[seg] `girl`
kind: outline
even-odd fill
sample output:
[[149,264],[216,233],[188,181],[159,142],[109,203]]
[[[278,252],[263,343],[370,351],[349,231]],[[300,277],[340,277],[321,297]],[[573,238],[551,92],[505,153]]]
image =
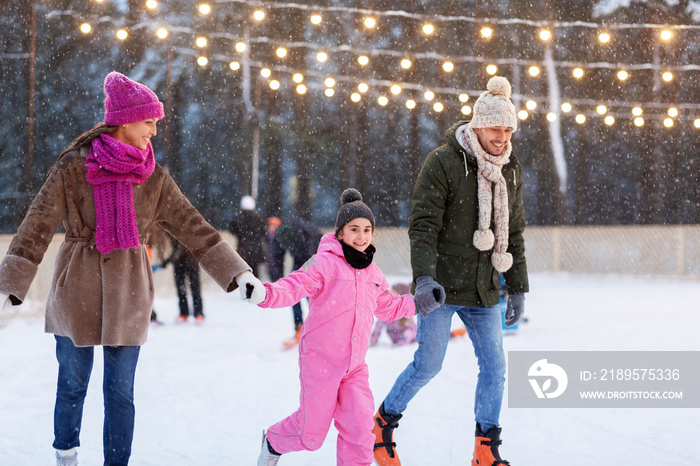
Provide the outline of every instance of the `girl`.
[[67,232],[55,260],[55,269],[46,309],[45,331],[56,336],[56,355],[59,365],[54,421],[54,446],[58,465],[76,465],[83,405],[92,368],[94,346],[104,346],[104,425],[103,436],[104,464],[113,466],[129,464],[134,425],[134,378],[140,347],[146,340],[153,299],[153,278],[145,244],[151,227],[157,222],[191,250],[204,269],[225,291],[252,289],[251,301],[262,301],[264,287],[251,273],[250,268],[188,201],[162,167],[155,162],[150,139],[156,135],[156,122],[164,116],[162,104],[151,90],[119,73],[111,72],[105,79],[105,121],[79,137],[62,153],[30,207],[0,266],[0,305],[22,303],[47,248],[61,223]]
[[371,244],[375,220],[371,210],[363,203],[361,194],[353,189],[346,189],[341,196],[341,207],[337,215],[335,232],[324,235],[316,252],[301,268],[272,284],[265,283],[266,296],[260,307],[275,308],[290,306],[306,296],[310,299],[309,314],[302,328],[299,345],[299,358],[301,389],[299,409],[292,415],[272,426],[263,435],[262,449],[257,466],[276,465],[281,454],[303,450],[314,451],[321,447],[333,419],[338,430],[337,465],[372,465],[374,438],[372,434],[374,403],[368,380],[368,370],[365,360],[374,314],[384,321],[415,316],[415,306],[411,297],[392,294],[382,273],[372,260],[375,249]]

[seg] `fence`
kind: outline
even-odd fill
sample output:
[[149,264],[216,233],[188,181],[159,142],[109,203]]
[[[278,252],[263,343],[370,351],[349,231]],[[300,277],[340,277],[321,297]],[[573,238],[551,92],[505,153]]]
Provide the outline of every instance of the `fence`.
[[[604,275],[609,274],[650,277],[655,278],[700,280],[700,225],[683,226],[599,226],[527,227],[526,232],[526,252],[529,273],[559,273]],[[374,258],[385,275],[411,277],[409,241],[406,228],[380,228],[376,230],[374,242],[378,251]],[[37,275],[22,306],[13,309],[13,313],[42,314],[52,277],[54,260],[58,247],[63,239],[63,235],[56,235],[46,253]],[[171,268],[153,274],[157,295],[166,296],[175,294]],[[4,256],[12,236],[0,234],[0,255]],[[204,289],[216,286],[206,274],[202,274],[202,285]],[[235,239],[227,232],[221,232],[225,239],[235,247]]]

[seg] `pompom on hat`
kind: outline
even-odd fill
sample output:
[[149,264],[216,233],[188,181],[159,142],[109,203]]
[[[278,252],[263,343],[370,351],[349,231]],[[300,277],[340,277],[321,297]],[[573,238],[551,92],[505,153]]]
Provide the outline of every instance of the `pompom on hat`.
[[105,103],[105,114],[104,123],[108,126],[119,126],[124,124],[136,122],[154,118],[162,119],[164,115],[164,108],[155,93],[146,86],[132,80],[120,73],[112,71],[108,74],[104,82],[104,88],[106,96]]
[[356,218],[365,218],[370,221],[373,229],[375,228],[375,219],[373,214],[369,207],[362,201],[362,195],[358,190],[351,188],[346,188],[340,196],[341,206],[337,214],[335,229],[336,235],[347,223]]
[[471,128],[484,128],[504,126],[512,128],[513,132],[517,130],[517,122],[515,108],[510,98],[511,94],[511,86],[508,80],[504,77],[497,76],[490,79],[487,85],[487,90],[478,98],[473,107],[473,117],[470,123]]

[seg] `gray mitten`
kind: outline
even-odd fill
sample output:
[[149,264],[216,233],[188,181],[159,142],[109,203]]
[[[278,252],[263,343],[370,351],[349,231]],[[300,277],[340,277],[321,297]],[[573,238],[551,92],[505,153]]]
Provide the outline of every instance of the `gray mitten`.
[[427,317],[428,313],[445,303],[446,294],[444,288],[431,277],[429,276],[421,276],[416,279],[416,286],[414,298],[416,312],[419,312],[423,317]]
[[505,323],[506,327],[510,327],[516,324],[522,317],[524,313],[524,309],[525,293],[516,293],[508,295],[507,307],[505,315]]

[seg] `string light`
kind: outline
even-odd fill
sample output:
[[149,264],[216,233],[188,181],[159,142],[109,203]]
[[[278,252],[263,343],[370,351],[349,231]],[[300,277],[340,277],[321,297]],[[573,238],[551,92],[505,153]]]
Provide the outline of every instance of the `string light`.
[[405,104],[408,109],[414,109],[416,106],[417,105],[415,101],[411,99],[408,99]]
[[196,39],[196,44],[199,48],[203,48],[207,46],[207,39],[204,37],[200,37]]
[[529,74],[533,77],[535,77],[539,75],[540,71],[539,67],[535,66],[531,66],[528,70]]
[[200,67],[204,67],[208,64],[208,60],[206,57],[202,56],[200,56],[199,58],[198,56],[197,62]]
[[203,15],[207,15],[211,13],[211,8],[209,4],[200,4],[198,8],[199,12]]
[[362,55],[358,57],[358,62],[361,66],[365,66],[369,63],[369,59],[367,56],[363,55]]
[[493,75],[498,71],[498,67],[495,65],[491,64],[486,67],[486,71],[489,75]]
[[296,92],[301,95],[305,94],[307,91],[306,85],[300,84],[296,87]]
[[168,33],[167,29],[163,28],[159,28],[156,32],[156,36],[161,39],[165,39],[168,35]]
[[673,80],[673,73],[667,71],[667,72],[662,73],[662,78],[665,82],[669,82]]
[[603,115],[606,113],[607,113],[607,108],[606,106],[601,104],[596,107],[596,110],[598,114]]
[[88,23],[83,23],[82,25],[81,23],[80,29],[82,33],[87,34],[91,32],[92,30],[92,28],[90,24]]
[[557,119],[557,115],[555,113],[551,112],[550,112],[548,113],[547,113],[546,117],[548,121],[553,122]]
[[446,61],[448,62],[443,63],[443,68],[445,72],[452,72],[454,69],[454,65],[452,62]]
[[328,55],[324,52],[319,52],[316,57],[318,62],[320,62],[322,63],[327,61],[328,57]]
[[428,23],[426,24],[424,24],[422,28],[424,34],[428,35],[432,35],[435,31],[435,29],[433,25]]
[[482,27],[480,31],[481,36],[486,39],[488,39],[492,37],[493,32],[492,28],[488,27]]
[[376,20],[372,17],[366,17],[364,21],[364,26],[369,29],[374,28],[376,25]]
[[295,73],[292,77],[293,81],[298,84],[299,83],[300,83],[304,80],[304,76],[300,73]]
[[552,38],[552,34],[549,30],[545,29],[544,29],[539,32],[539,38],[543,41],[548,41]]
[[265,78],[269,78],[271,75],[271,70],[268,68],[262,68],[260,72],[261,76]]
[[281,47],[276,50],[276,54],[279,58],[283,58],[286,57],[287,53],[287,49],[283,48],[285,47]]
[[[520,60],[514,59],[500,59],[498,60],[494,60],[493,66],[495,67],[498,65],[509,64],[511,63],[515,66],[522,66],[526,65]],[[627,69],[654,69],[658,70],[658,65],[650,64],[641,64],[637,65],[633,65]],[[603,63],[597,62],[599,63],[589,63],[585,64],[585,68],[610,68],[612,64]],[[666,30],[660,31],[660,36],[662,40],[670,40],[673,36],[670,30]],[[577,26],[580,24],[570,23],[572,24],[562,23],[548,23],[555,28],[558,26],[561,27],[570,27]],[[618,28],[632,28],[651,27],[651,25],[618,25],[617,29]],[[670,67],[673,69],[689,70],[696,69],[692,67],[698,67],[698,65],[685,65],[681,67]],[[555,62],[555,66],[572,66],[572,64],[564,62]],[[672,79],[674,78],[672,73],[669,71],[664,71],[661,75],[662,79],[668,82],[665,76],[666,72],[670,74]],[[533,26],[537,24],[535,22],[530,23],[518,20],[513,22],[515,23],[528,24]],[[233,60],[230,64],[231,69],[235,71],[234,68],[239,69],[241,65],[237,62],[237,67],[233,66],[234,62]],[[445,93],[451,91],[448,89],[441,89],[437,90],[441,95]],[[694,108],[697,106],[694,104],[681,104],[687,106],[682,108]],[[589,105],[588,101],[584,104],[583,104],[584,100],[578,100],[577,105]],[[583,68],[579,67],[574,70],[574,75],[576,74],[576,70],[580,70],[581,76],[583,75]],[[163,38],[168,36],[168,31],[164,28],[160,28],[164,31]],[[627,103],[615,103],[614,106],[618,106],[619,105],[623,106]],[[444,17],[438,16],[437,22],[443,20]],[[655,104],[653,102],[647,103],[642,102],[642,106],[643,105]],[[376,53],[381,55],[383,53],[377,53],[377,50],[372,50],[373,55]],[[404,58],[407,60],[416,59],[412,54],[411,58]],[[197,59],[198,63],[203,58],[208,61],[205,57],[201,57]],[[688,25],[681,25],[677,28],[684,28]],[[291,8],[295,8],[297,6],[289,6],[288,4],[284,4]],[[123,33],[126,33],[128,38],[128,34],[125,29]],[[584,25],[584,27],[591,27],[590,25]],[[551,39],[554,35],[550,35],[549,39],[546,40]],[[221,60],[221,58],[213,58],[216,60]],[[413,86],[423,87],[418,84]],[[391,14],[391,12],[387,12],[387,16]],[[690,24],[688,28],[694,28]],[[493,74],[497,73],[497,67],[496,69]],[[273,6],[276,8],[280,8],[280,6]],[[669,29],[674,29],[678,27],[672,27]],[[700,121],[700,118],[699,118],[694,121]],[[392,51],[385,51],[384,52],[389,53]],[[436,54],[434,58],[439,58]],[[322,8],[314,7],[317,9],[323,9]],[[260,38],[257,38],[253,41],[256,41]],[[627,78],[629,77],[629,73],[627,73]],[[266,5],[266,9],[270,8]],[[92,27],[90,27],[90,31],[92,31]],[[179,33],[183,31],[178,30]],[[162,35],[156,34],[160,37]],[[376,19],[375,21],[375,27],[376,25]],[[609,34],[607,33],[601,33],[603,34]],[[605,41],[601,42],[605,44]],[[257,64],[252,66],[258,66]],[[326,61],[324,60],[318,60],[321,61]],[[475,91],[469,91],[472,92],[477,92]],[[328,58],[326,54],[326,59]],[[365,12],[368,10],[364,10]],[[630,108],[629,106],[626,108]],[[244,49],[245,51],[245,44]],[[455,94],[457,93],[453,92]]]
[[611,37],[610,34],[606,32],[601,32],[603,33],[599,34],[598,38],[601,43],[606,44],[610,41]]
[[230,69],[234,71],[238,71],[239,70],[241,66],[239,62],[235,61],[231,61],[229,65]]
[[674,124],[673,120],[671,118],[668,118],[664,119],[663,123],[666,128],[671,128]]
[[435,95],[433,92],[428,90],[424,93],[424,97],[427,101],[431,101],[434,99]]
[[245,43],[243,42],[237,42],[235,46],[235,50],[239,53],[243,53],[246,49],[247,47]]
[[624,70],[620,70],[617,74],[618,79],[621,81],[625,81],[629,77],[629,73],[628,72]]
[[270,88],[273,90],[278,90],[280,87],[280,82],[277,80],[271,80],[269,84]]
[[700,129],[700,119],[695,119],[694,122],[694,126],[699,129]]
[[585,123],[586,119],[585,115],[582,114],[578,114],[575,118],[576,123],[581,124]]
[[405,69],[409,69],[412,65],[412,64],[411,60],[405,58],[401,60],[401,67]]
[[321,15],[317,14],[315,14],[310,17],[310,22],[315,25],[319,25],[321,23],[322,19]]
[[146,7],[150,9],[155,9],[157,6],[157,1],[155,0],[147,0],[146,3]]
[[633,121],[634,125],[638,127],[642,127],[644,124],[644,119],[641,117],[635,117]]
[[324,93],[327,97],[331,97],[333,96],[335,92],[334,89],[330,88],[326,88],[328,89],[325,89]]
[[469,98],[468,94],[463,93],[461,94],[460,94],[458,98],[460,102],[464,103],[468,101],[469,99]]
[[526,102],[526,107],[527,109],[532,111],[536,109],[537,105],[537,104],[534,100],[530,100]]
[[444,110],[444,106],[442,103],[438,102],[437,102],[433,105],[433,109],[434,111],[439,113],[443,111]]
[[609,115],[605,117],[604,121],[606,125],[611,126],[615,123],[615,119],[613,116]]
[[673,107],[669,108],[667,113],[669,117],[675,118],[676,117],[679,115],[679,112],[677,108]]
[[402,90],[401,88],[402,87],[397,84],[395,84],[391,86],[390,90],[392,94],[396,95],[400,94]]
[[634,107],[632,110],[632,114],[637,117],[641,116],[643,112],[642,108],[640,107]]
[[358,93],[352,93],[351,96],[351,100],[354,102],[359,102],[361,99],[361,95]]
[[529,115],[527,111],[523,110],[520,110],[518,113],[518,118],[523,121],[527,119]]
[[124,29],[121,29],[117,31],[116,36],[119,40],[126,40],[128,36],[128,32]]
[[335,79],[334,79],[330,77],[324,81],[325,86],[328,87],[334,87],[336,83]]
[[256,10],[253,14],[253,18],[257,21],[262,21],[265,17],[265,12],[261,10]]
[[369,88],[368,84],[364,83],[359,83],[358,86],[358,90],[362,93],[366,93],[369,89]]
[[460,110],[462,114],[466,115],[470,115],[472,110],[470,106],[466,105],[463,105]]
[[388,103],[388,98],[384,96],[380,96],[378,99],[378,101],[379,105],[384,106],[386,106]]
[[572,106],[570,103],[566,102],[561,105],[561,109],[564,113],[568,113],[572,111]]
[[584,73],[583,69],[579,67],[573,69],[572,74],[574,78],[579,79],[583,77]]

